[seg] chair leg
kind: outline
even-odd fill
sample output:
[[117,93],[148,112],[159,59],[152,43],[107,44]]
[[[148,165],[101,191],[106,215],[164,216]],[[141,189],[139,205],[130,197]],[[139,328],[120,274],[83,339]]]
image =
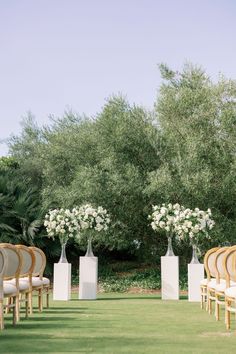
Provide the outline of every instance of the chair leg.
[[13,304],[15,304],[14,309],[15,309],[15,313],[16,321],[18,322],[20,319],[20,308],[19,295],[17,295],[17,296],[13,298]]
[[28,320],[29,306],[29,292],[25,293],[25,316]]
[[17,320],[17,314],[18,316],[17,311],[18,311],[17,306],[17,298],[19,297],[15,296],[13,298],[13,324],[15,327]]
[[11,308],[7,306],[11,305],[12,301],[12,297],[8,297],[7,300],[7,305],[5,309],[5,314],[8,314],[10,312]]
[[49,308],[49,288],[47,288],[46,299],[46,307]]
[[212,301],[209,297],[208,302],[208,311],[210,315],[212,312]]
[[203,309],[204,298],[203,289],[204,288],[200,288],[201,296],[201,305],[200,303],[201,309]]
[[228,331],[230,328],[230,312],[228,308],[229,307],[231,303],[230,301],[226,301],[225,311],[227,312],[225,312],[226,316],[226,327]]
[[201,291],[202,291],[201,296],[201,309],[204,309],[205,306],[207,310],[207,290],[206,288],[202,288]]
[[42,289],[39,289],[38,292],[38,304],[39,312],[42,312],[43,308],[42,303]]
[[215,307],[215,313],[216,321],[219,321],[219,308],[218,297],[216,294]]
[[33,302],[32,295],[32,291],[30,291],[29,294],[29,312],[31,316],[33,313]]
[[3,307],[4,309],[3,300],[0,300],[0,330],[3,330],[4,328],[4,312]]
[[209,314],[209,309],[210,301],[209,297],[210,297],[209,291],[207,288],[206,293],[207,298],[206,305],[206,310]]

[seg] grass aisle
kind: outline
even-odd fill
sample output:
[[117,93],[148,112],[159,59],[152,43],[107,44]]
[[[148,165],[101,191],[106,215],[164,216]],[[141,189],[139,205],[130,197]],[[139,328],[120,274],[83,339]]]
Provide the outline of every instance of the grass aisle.
[[101,294],[97,301],[78,301],[75,294],[70,302],[57,301],[51,302],[51,307],[40,314],[36,313],[28,320],[23,319],[16,328],[12,327],[10,319],[6,319],[6,329],[0,333],[0,353],[8,354],[13,353],[107,353],[130,353],[134,354],[141,353],[189,353],[204,353],[208,354],[215,353],[235,353],[236,348],[235,322],[232,323],[233,330],[226,332],[223,319],[218,323],[204,311],[200,310],[199,304],[190,303],[186,300],[174,301],[161,301],[159,296],[153,295],[114,294]]

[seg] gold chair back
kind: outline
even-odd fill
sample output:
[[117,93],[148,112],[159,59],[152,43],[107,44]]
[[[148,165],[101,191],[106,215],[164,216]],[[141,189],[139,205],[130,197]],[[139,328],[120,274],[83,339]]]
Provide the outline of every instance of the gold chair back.
[[14,245],[7,243],[1,243],[0,246],[0,248],[4,249],[8,259],[7,265],[5,270],[4,279],[9,280],[15,278],[19,278],[20,273],[22,264],[22,257],[18,250]]
[[215,264],[216,272],[217,276],[216,277],[219,282],[220,280],[221,279],[225,279],[226,276],[225,271],[224,265],[223,263],[226,252],[229,248],[230,247],[223,247],[216,251],[215,256]]
[[29,249],[33,251],[35,258],[35,262],[32,276],[38,276],[42,277],[43,275],[44,270],[46,266],[46,257],[43,251],[40,249],[36,247],[29,247]]
[[[6,253],[3,248],[0,248],[0,300],[2,300],[4,296],[3,291],[3,280],[5,272],[5,270],[7,266],[7,257]],[[0,315],[1,317],[1,313]]]
[[215,255],[217,250],[219,250],[219,247],[215,247],[207,251],[207,252],[204,257],[204,265],[207,275],[208,280],[210,280],[211,277],[214,277],[214,279],[217,275],[215,264]]
[[227,288],[230,284],[230,281],[232,281],[236,282],[236,246],[232,246],[226,251],[225,256],[223,262],[223,264],[226,276]]
[[22,266],[20,274],[21,277],[25,277],[31,274],[32,274],[35,264],[35,256],[33,251],[28,247],[24,245],[16,245],[16,247],[20,253],[22,257]]

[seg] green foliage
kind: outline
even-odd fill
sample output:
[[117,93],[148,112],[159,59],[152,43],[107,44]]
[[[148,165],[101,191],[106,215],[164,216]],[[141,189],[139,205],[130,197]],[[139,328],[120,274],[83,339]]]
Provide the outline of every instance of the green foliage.
[[[70,207],[88,202],[97,205],[102,205],[111,213],[113,224],[108,233],[97,235],[94,241],[94,250],[106,254],[112,251],[155,264],[159,264],[160,256],[166,251],[166,238],[154,233],[148,223],[147,218],[153,204],[176,202],[191,208],[199,207],[204,210],[211,207],[216,224],[212,232],[212,240],[202,245],[202,252],[212,246],[226,242],[235,243],[236,223],[236,202],[236,155],[235,150],[236,128],[236,82],[220,77],[218,83],[213,83],[202,69],[188,64],[184,66],[182,72],[175,72],[162,64],[160,68],[163,80],[155,107],[155,112],[148,112],[141,107],[131,106],[123,97],[111,97],[98,115],[93,119],[68,112],[60,119],[53,119],[50,126],[39,128],[31,114],[24,122],[21,135],[12,139],[10,143],[10,150],[17,167],[14,172],[16,185],[23,180],[26,196],[19,199],[15,206],[19,222],[25,214],[18,211],[23,209],[20,203],[27,209],[27,191],[38,191],[37,202],[42,216],[50,207]],[[1,192],[3,215],[1,221],[2,229],[8,227],[20,229],[6,219],[6,210],[13,208],[12,194]],[[190,249],[186,244],[175,245],[175,253],[182,255],[183,264],[189,259]],[[80,245],[71,245],[71,254],[75,257],[86,247],[82,242]],[[40,242],[47,249],[48,239],[42,237],[44,232],[34,236],[34,242]],[[38,219],[38,210],[34,213],[29,212],[27,219],[27,227],[33,221]]]
[[[234,201],[236,196],[235,172],[236,164],[235,144],[236,132],[236,83],[221,77],[218,83],[212,83],[203,70],[186,64],[182,73],[170,73],[168,68],[162,67],[163,77],[166,81],[161,87],[156,106],[156,113],[157,121],[160,126],[163,142],[159,149],[162,157],[162,164],[160,168],[150,172],[148,178],[149,182],[145,190],[146,194],[154,204],[157,200],[163,202],[177,202],[191,208],[196,207],[204,209],[211,208],[217,225],[212,232],[212,246],[227,241],[235,243],[235,227],[236,209]],[[203,247],[203,251],[211,246],[208,241]]]
[[[24,124],[24,131],[21,137],[14,138],[11,145],[11,152],[17,159],[20,155],[20,165],[29,181],[41,181],[38,185],[41,191],[43,210],[55,207],[70,207],[88,202],[103,206],[111,213],[113,225],[105,235],[99,234],[94,241],[95,249],[102,246],[106,249],[129,250],[135,253],[134,241],[143,248],[147,247],[149,228],[146,221],[148,209],[144,207],[149,203],[143,192],[146,182],[146,173],[157,167],[160,163],[156,153],[156,147],[158,139],[157,131],[153,123],[153,117],[143,109],[135,106],[131,107],[122,97],[112,97],[95,120],[68,114],[63,119],[55,121],[50,127],[45,127],[39,130],[31,116]],[[40,166],[41,172],[37,179],[32,177],[29,164],[32,168],[35,176],[39,172],[35,166]],[[24,162],[25,156],[29,155],[28,161]]]

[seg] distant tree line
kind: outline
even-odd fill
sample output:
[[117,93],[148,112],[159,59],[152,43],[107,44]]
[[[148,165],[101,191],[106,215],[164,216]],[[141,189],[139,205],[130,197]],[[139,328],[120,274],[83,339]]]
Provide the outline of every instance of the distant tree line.
[[[236,82],[220,77],[217,83],[212,82],[202,69],[189,65],[184,66],[182,72],[174,72],[164,65],[160,65],[163,82],[159,91],[154,110],[150,112],[139,106],[131,105],[121,96],[110,97],[101,112],[94,118],[83,116],[68,112],[61,118],[52,118],[49,126],[39,127],[31,114],[23,122],[22,133],[10,139],[9,144],[10,157],[0,159],[0,238],[2,242],[9,241],[14,243],[37,244],[45,250],[52,261],[56,259],[60,251],[59,244],[48,239],[42,224],[42,219],[49,208],[62,207],[72,207],[87,202],[105,207],[112,215],[112,226],[106,234],[98,235],[94,242],[95,253],[108,257],[133,258],[148,262],[159,262],[159,257],[165,253],[166,245],[165,235],[154,233],[147,218],[153,204],[176,202],[191,208],[198,207],[204,210],[211,207],[216,226],[212,232],[212,239],[202,244],[201,249],[203,253],[211,246],[225,243],[234,244],[236,239]],[[84,253],[86,244],[69,244],[69,258],[73,259]],[[185,244],[175,244],[175,253],[183,256],[183,262],[189,260],[190,247]]]

